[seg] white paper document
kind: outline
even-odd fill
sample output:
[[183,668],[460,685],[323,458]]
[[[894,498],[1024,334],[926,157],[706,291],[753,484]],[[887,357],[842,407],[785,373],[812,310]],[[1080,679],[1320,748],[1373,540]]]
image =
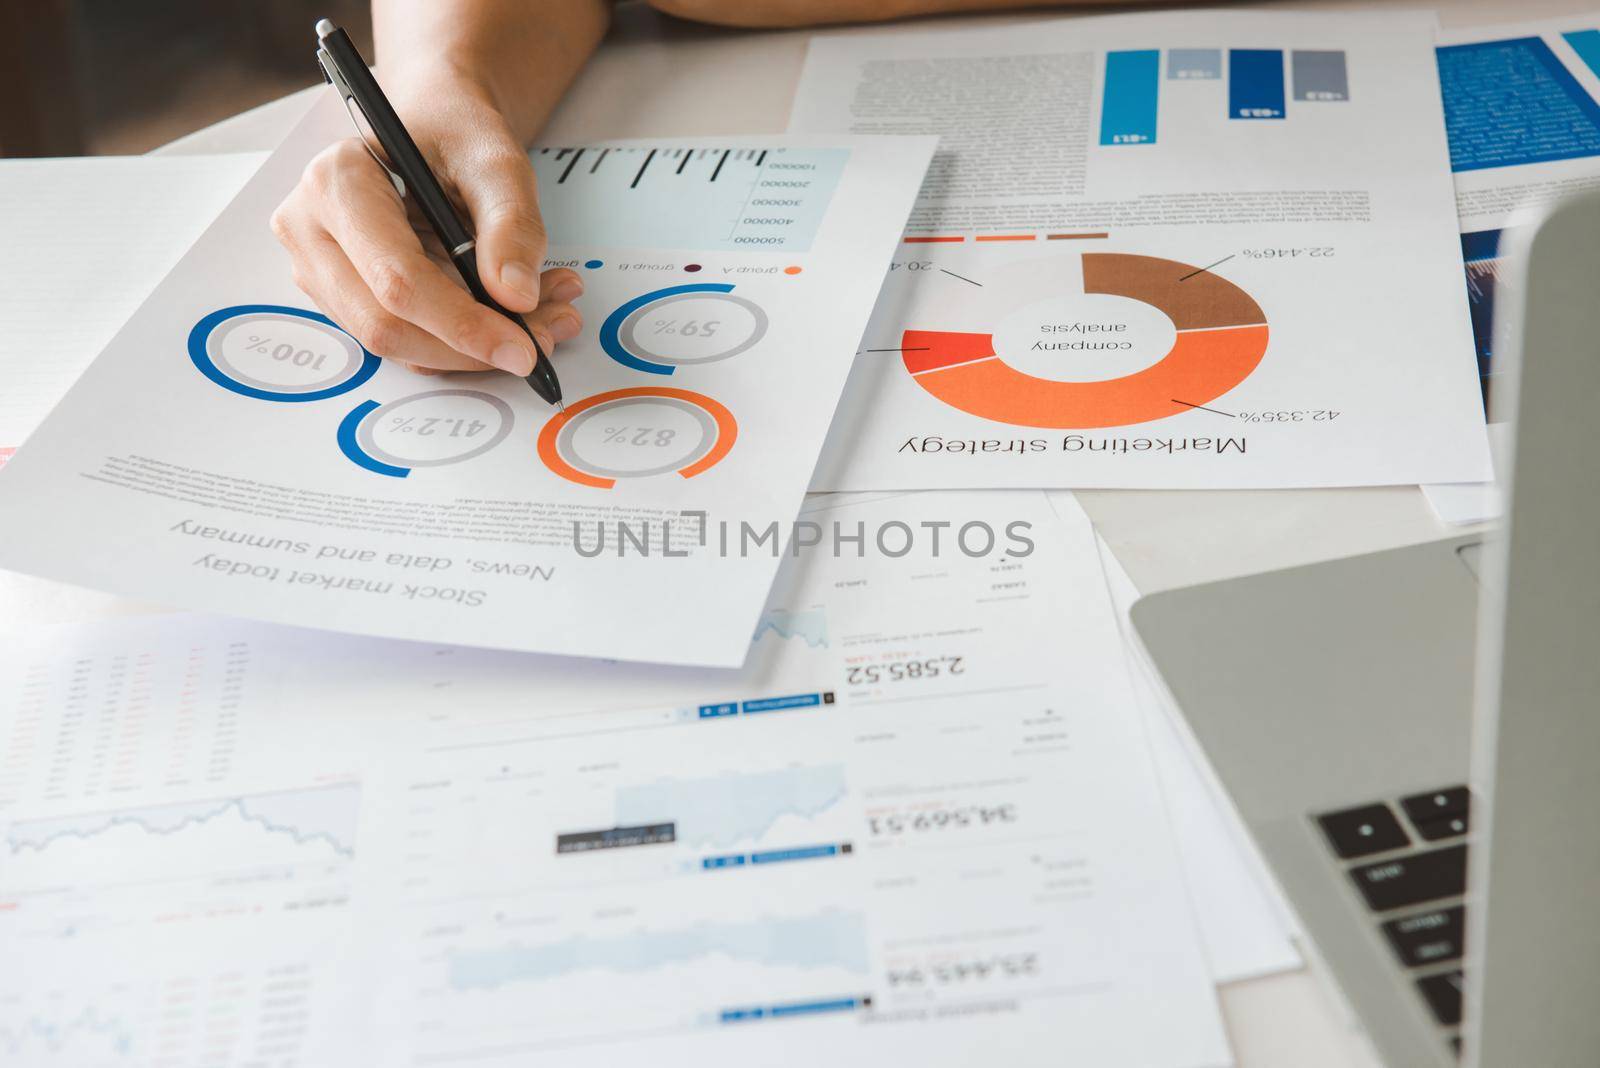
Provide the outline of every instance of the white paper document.
[[1303,962],[1292,938],[1294,928],[1287,905],[1248,844],[1247,832],[1226,799],[1210,788],[1198,762],[1206,757],[1185,742],[1177,721],[1183,713],[1174,707],[1132,632],[1128,613],[1140,594],[1105,542],[1097,537],[1099,553],[1123,638],[1135,696],[1170,817],[1186,883],[1213,978],[1223,984],[1302,967]]
[[[1497,376],[1495,306],[1510,296],[1502,269],[1507,232],[1531,225],[1558,200],[1600,188],[1600,18],[1593,15],[1441,32],[1438,59],[1457,196],[1462,252],[1485,412],[1493,419],[1493,386]],[[1496,517],[1503,511],[1499,489],[1491,483],[1423,486],[1430,504],[1443,521],[1470,524]],[[1506,426],[1491,425],[1491,442],[1497,465],[1505,453]]]
[[350,744],[328,744],[344,707],[335,680],[287,700],[282,690],[288,666],[313,662],[294,647],[299,631],[215,618],[181,616],[32,629],[5,635],[0,665],[0,961],[0,1063],[35,1068],[122,1064],[309,1066],[342,1035],[339,1005],[350,984],[344,968],[353,918],[351,900],[361,788]]
[[930,138],[789,137],[540,149],[533,154],[552,240],[550,259],[584,275],[586,331],[556,354],[567,406],[557,413],[516,378],[497,373],[424,379],[368,353],[299,294],[266,220],[317,150],[351,131],[342,106],[329,94],[274,154],[0,475],[0,509],[31,516],[0,548],[0,566],[176,605],[369,634],[589,656],[714,665],[741,663],[873,300],[934,145]]
[[266,157],[264,153],[209,156],[105,157],[0,162],[0,315],[0,382],[0,463],[19,446]]
[[[42,631],[16,647],[0,692],[0,736],[27,740],[17,759],[0,769],[0,843],[25,862],[0,866],[0,953],[25,965],[0,973],[0,1035],[35,1065],[129,1062],[302,1064],[787,1062],[971,1064],[977,1055],[1010,1065],[1205,1066],[1232,1062],[1129,683],[1088,520],[1079,511],[1057,516],[1041,494],[924,494],[889,499],[825,498],[803,515],[828,537],[866,532],[864,554],[810,551],[784,569],[746,667],[737,671],[587,663],[559,658],[389,642],[197,616]],[[915,547],[896,558],[872,550],[874,531],[897,523],[916,533]]]
[[1472,371],[1457,356],[1469,343],[1430,17],[1421,13],[1309,15],[1251,11],[1211,11],[1043,21],[997,28],[814,37],[793,108],[792,131],[939,134],[942,139],[853,370],[812,488],[822,490],[1006,486],[1200,488],[1315,487],[1480,478],[1489,466]]

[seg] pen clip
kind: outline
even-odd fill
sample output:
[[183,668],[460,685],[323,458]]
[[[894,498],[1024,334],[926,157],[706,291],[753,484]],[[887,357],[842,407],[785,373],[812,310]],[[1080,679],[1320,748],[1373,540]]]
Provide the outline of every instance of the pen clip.
[[327,79],[339,94],[359,138],[375,162],[383,169],[399,196],[403,199],[407,192],[404,180],[388,165],[380,151],[381,146],[375,145],[370,122],[337,64],[325,49],[319,48],[316,53],[318,61]]

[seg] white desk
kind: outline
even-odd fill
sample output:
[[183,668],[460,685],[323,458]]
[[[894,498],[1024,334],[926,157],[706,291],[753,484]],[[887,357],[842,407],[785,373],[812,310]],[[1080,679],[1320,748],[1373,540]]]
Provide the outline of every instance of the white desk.
[[[1143,592],[1431,540],[1453,531],[1437,522],[1416,488],[1298,491],[1093,491],[1080,494],[1084,506]],[[786,124],[792,91],[803,61],[806,32],[748,33],[685,25],[637,8],[622,11],[611,36],[554,118],[546,134],[551,140],[782,132]],[[1221,1002],[1241,1068],[1370,1068],[1374,1063],[1343,1025],[1332,1002],[1308,973],[1298,972],[1221,987]],[[309,90],[251,111],[180,140],[160,151],[196,153],[272,149],[308,106]],[[0,592],[23,621],[57,621],[148,610],[129,601],[4,574]],[[1445,26],[1549,17],[1596,10],[1597,0],[1438,0]],[[1383,0],[1313,0],[1267,4],[1272,8],[1372,9],[1384,6]]]

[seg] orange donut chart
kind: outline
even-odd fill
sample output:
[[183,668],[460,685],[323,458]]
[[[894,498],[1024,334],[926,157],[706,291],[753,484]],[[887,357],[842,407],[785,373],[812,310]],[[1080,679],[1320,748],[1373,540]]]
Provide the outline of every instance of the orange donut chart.
[[574,419],[600,406],[635,398],[657,398],[692,405],[708,415],[716,427],[715,440],[709,449],[692,462],[676,471],[681,477],[691,478],[713,467],[731,451],[737,437],[737,423],[731,411],[719,402],[702,394],[678,388],[646,386],[615,390],[595,395],[573,403],[548,421],[541,430],[537,442],[537,452],[544,465],[560,477],[581,485],[610,489],[617,479],[584,471],[575,466],[561,455],[559,442],[562,432]]
[[1055,381],[1027,374],[1006,364],[995,350],[992,334],[907,330],[902,334],[903,365],[925,391],[953,407],[980,417],[1012,425],[1057,429],[1092,429],[1128,425],[1164,418],[1209,402],[1232,390],[1253,372],[1266,352],[1269,332],[1262,309],[1246,292],[1224,278],[1176,261],[1123,253],[1086,253],[1082,255],[1084,293],[1122,296],[1149,304],[1169,316],[1178,332],[1174,346],[1160,361],[1140,371],[1114,379],[1082,382]]

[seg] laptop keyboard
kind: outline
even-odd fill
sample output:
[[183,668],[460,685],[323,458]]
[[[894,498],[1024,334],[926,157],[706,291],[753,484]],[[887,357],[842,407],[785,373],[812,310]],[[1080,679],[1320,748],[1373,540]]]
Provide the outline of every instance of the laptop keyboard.
[[1397,803],[1378,801],[1316,816],[1327,843],[1368,908],[1399,965],[1412,974],[1416,990],[1444,1032],[1449,1047],[1459,1055],[1462,1008],[1464,932],[1467,846],[1463,840],[1469,830],[1470,794],[1465,786],[1455,786],[1399,798]]

